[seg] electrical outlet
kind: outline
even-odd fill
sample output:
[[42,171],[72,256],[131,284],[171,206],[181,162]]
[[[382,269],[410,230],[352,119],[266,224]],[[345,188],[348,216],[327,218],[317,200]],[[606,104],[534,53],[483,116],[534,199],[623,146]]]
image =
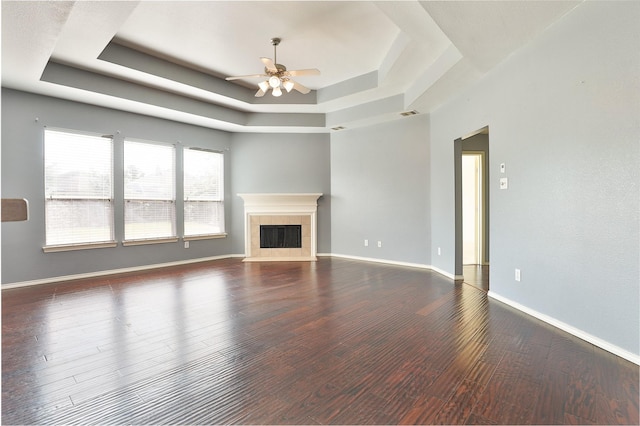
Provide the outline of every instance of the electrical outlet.
[[437,253],[440,257],[441,253],[441,247],[438,247],[437,249]]
[[380,241],[378,241],[377,244],[379,248],[382,247],[382,242]]
[[515,268],[515,281],[520,282],[521,280],[521,273],[520,269]]
[[364,245],[366,248],[369,244],[368,239],[365,239],[364,241]]
[[184,248],[187,249],[189,248],[189,241],[185,241],[184,244]]
[[505,190],[508,189],[508,178],[504,177],[502,179],[501,177],[499,181],[500,183],[500,188],[501,190]]

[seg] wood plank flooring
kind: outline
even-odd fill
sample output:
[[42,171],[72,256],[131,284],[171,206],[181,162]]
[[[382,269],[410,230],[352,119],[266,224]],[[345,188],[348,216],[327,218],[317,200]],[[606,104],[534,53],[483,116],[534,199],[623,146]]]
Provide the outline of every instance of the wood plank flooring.
[[463,265],[463,282],[470,285],[474,286],[485,291],[489,290],[489,265],[476,265],[470,264],[468,265]]
[[489,298],[485,292],[426,270],[323,257],[317,262],[247,263],[230,259],[136,274],[2,291],[2,424],[586,424],[639,424],[639,367]]

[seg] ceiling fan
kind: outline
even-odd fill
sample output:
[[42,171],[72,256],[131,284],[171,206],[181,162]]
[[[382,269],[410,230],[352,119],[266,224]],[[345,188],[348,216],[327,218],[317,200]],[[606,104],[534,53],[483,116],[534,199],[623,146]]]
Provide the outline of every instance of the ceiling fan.
[[310,89],[292,80],[291,77],[314,75],[320,75],[319,69],[308,69],[288,71],[284,65],[277,63],[276,48],[281,43],[281,38],[272,38],[271,43],[274,47],[274,60],[264,57],[260,58],[265,66],[264,70],[264,74],[258,74],[239,76],[227,77],[226,80],[232,80],[264,77],[268,78],[258,84],[259,89],[254,96],[259,97],[264,96],[269,89],[272,89],[272,95],[278,97],[282,95],[282,87],[288,92],[294,89],[301,93],[306,94],[310,92]]

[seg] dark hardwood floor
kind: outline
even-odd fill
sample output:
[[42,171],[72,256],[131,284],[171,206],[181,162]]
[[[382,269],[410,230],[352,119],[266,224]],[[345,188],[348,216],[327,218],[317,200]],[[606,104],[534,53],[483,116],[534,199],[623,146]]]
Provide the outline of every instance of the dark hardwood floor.
[[463,265],[463,282],[476,287],[486,292],[489,290],[489,265],[476,265],[470,264],[468,265]]
[[2,424],[548,424],[639,424],[639,367],[487,297],[485,292],[425,270],[323,257],[318,262],[246,263],[233,259],[135,274],[2,291]]

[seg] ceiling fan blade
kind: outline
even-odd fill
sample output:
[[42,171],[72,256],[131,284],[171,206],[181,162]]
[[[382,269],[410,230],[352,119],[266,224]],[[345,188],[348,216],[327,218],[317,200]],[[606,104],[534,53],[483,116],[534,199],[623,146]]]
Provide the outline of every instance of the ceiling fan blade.
[[315,75],[319,75],[320,71],[317,69],[304,69],[302,70],[297,70],[287,71],[290,76],[300,76]]
[[265,74],[252,74],[254,75],[235,76],[230,77],[226,77],[225,80],[229,81],[233,80],[250,78],[267,77],[269,77]]
[[294,86],[293,87],[294,89],[303,94],[306,94],[310,92],[310,89],[294,81],[293,82]]
[[264,57],[262,57],[260,58],[263,63],[268,71],[275,73],[279,72],[278,71],[272,59]]
[[255,94],[254,96],[257,97],[262,97],[264,96],[266,92],[264,91],[260,88]]

